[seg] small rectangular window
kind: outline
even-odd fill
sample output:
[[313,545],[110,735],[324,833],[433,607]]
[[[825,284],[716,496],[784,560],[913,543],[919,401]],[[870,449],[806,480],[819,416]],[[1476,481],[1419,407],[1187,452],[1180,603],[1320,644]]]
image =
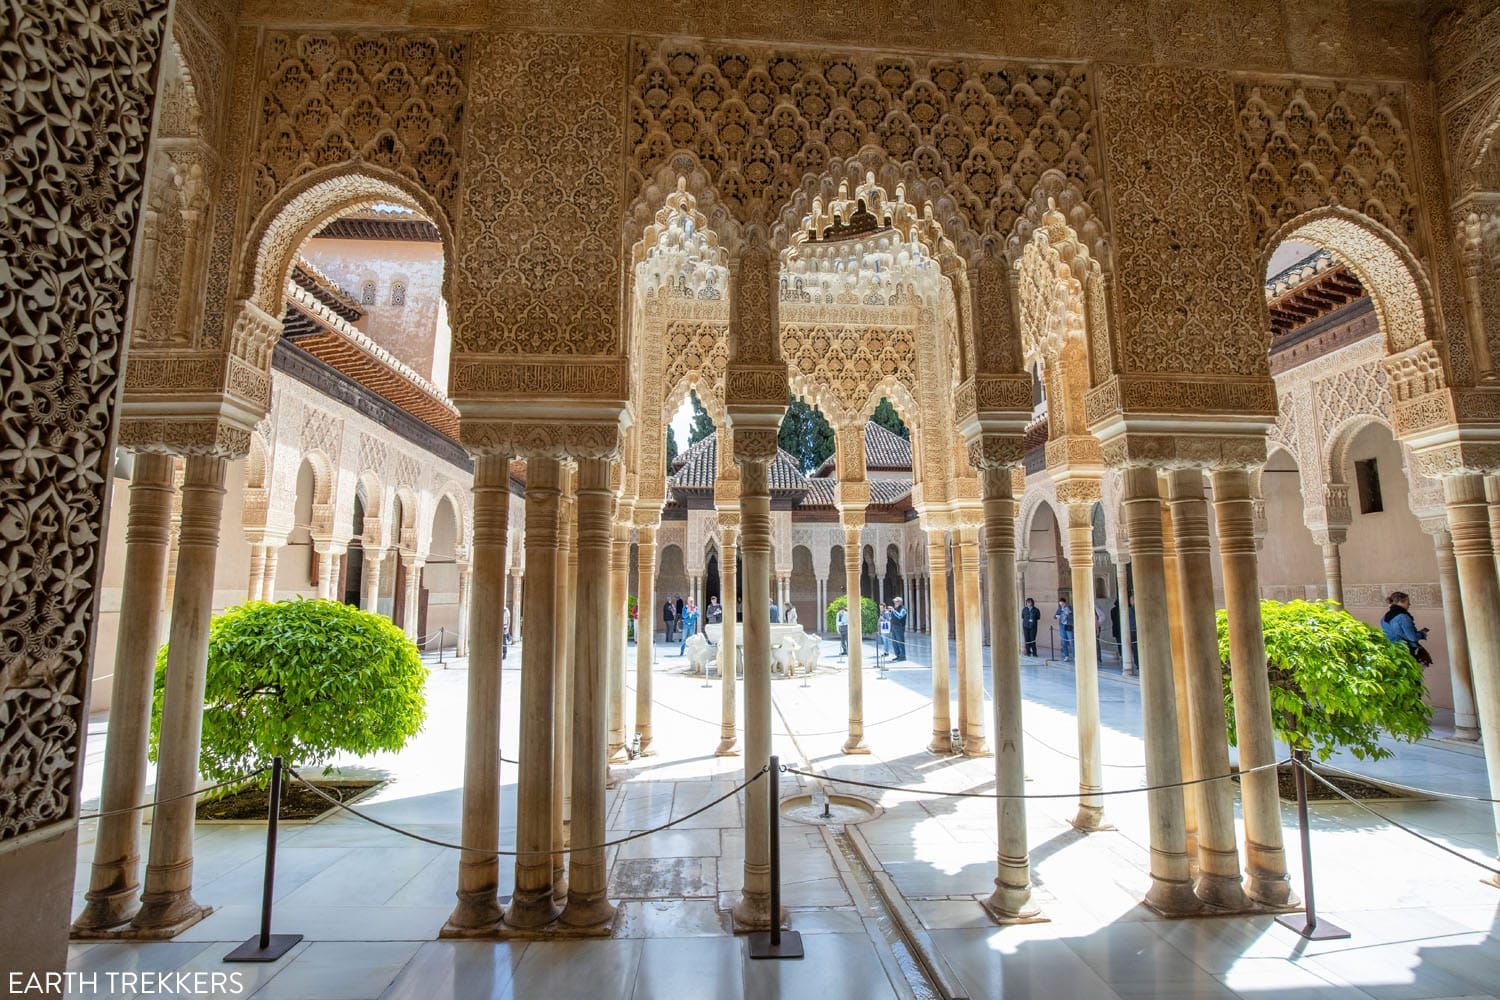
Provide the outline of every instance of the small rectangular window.
[[1358,460],[1354,463],[1356,484],[1361,514],[1367,514],[1382,512],[1383,508],[1377,460],[1371,457],[1370,459]]

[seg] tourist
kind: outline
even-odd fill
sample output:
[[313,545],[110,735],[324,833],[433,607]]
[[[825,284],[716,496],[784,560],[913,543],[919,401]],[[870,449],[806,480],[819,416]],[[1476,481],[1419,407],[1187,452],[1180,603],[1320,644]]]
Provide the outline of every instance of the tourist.
[[1074,627],[1074,611],[1066,597],[1059,597],[1058,606],[1053,616],[1057,623],[1062,649],[1062,659],[1072,659],[1073,653]]
[[776,624],[780,623],[780,609],[773,592],[769,605],[769,619],[772,624]]
[[785,624],[794,625],[799,624],[797,613],[795,608],[789,601],[784,607],[782,614],[782,622]]
[[674,628],[679,637],[682,638],[684,603],[683,597],[679,594],[674,597],[674,607],[675,613]]
[[676,618],[676,612],[672,601],[669,599],[663,602],[661,615],[664,627],[664,642],[670,643],[674,636],[674,625]]
[[1029,656],[1037,657],[1037,635],[1039,626],[1040,612],[1036,605],[1034,598],[1027,597],[1021,612],[1021,621],[1025,646],[1024,653]]
[[686,640],[695,633],[699,618],[699,614],[691,597],[686,603],[679,619],[680,633],[679,656],[684,655]]
[[[716,596],[711,594],[708,604],[703,613],[703,620],[705,625],[722,623],[723,609]],[[704,628],[704,636],[706,641],[713,645],[706,627]]]
[[1137,635],[1136,614],[1133,599],[1133,594],[1127,594],[1129,638],[1132,648],[1132,660],[1139,671],[1139,651]]
[[1397,591],[1392,593],[1388,599],[1389,607],[1381,621],[1381,629],[1390,641],[1406,645],[1416,659],[1425,666],[1432,664],[1432,658],[1421,644],[1428,634],[1428,628],[1417,629],[1410,611],[1410,599],[1408,593]]
[[892,659],[898,661],[903,661],[906,657],[905,633],[907,614],[902,597],[898,596],[893,599],[893,606],[890,613],[890,639],[892,647]]
[[839,609],[836,615],[836,629],[839,635],[841,644],[841,655],[848,656],[848,614],[847,605]]

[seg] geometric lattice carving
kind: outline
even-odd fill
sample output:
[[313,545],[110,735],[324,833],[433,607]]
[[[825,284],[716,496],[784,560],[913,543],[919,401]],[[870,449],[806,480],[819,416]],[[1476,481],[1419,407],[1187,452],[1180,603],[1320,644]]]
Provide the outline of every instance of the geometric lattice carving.
[[0,158],[0,261],[0,316],[6,334],[0,338],[0,636],[0,839],[8,839],[68,817],[76,795],[82,702],[92,634],[90,618],[100,571],[102,518],[110,461],[107,453],[130,290],[130,262],[140,214],[156,70],[164,45],[167,0],[33,0],[9,3],[0,23],[0,134],[5,135],[6,155]]
[[898,384],[914,395],[918,387],[915,370],[917,351],[914,333],[910,328],[832,324],[809,326],[786,324],[781,327],[782,349],[795,387],[825,408],[832,422],[852,420],[865,410],[872,394],[880,384]]

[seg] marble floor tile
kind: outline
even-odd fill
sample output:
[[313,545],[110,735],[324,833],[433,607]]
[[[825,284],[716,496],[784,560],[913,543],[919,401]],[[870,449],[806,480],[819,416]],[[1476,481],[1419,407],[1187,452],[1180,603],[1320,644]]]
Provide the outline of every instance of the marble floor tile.
[[253,994],[256,1000],[362,1000],[379,997],[421,947],[421,942],[341,942],[319,941],[311,944],[273,978]]
[[383,1000],[439,1000],[499,997],[508,989],[515,969],[528,945],[524,942],[487,942],[431,941],[423,944],[381,996]]

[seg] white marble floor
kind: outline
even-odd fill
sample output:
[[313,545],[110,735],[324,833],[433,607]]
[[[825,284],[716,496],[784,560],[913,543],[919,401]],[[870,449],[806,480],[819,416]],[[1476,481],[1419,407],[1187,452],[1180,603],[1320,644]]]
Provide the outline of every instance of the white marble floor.
[[[870,793],[884,811],[850,835],[786,823],[783,828],[785,902],[807,945],[801,962],[753,962],[743,940],[727,933],[723,912],[742,882],[741,804],[733,799],[672,829],[611,851],[612,887],[621,908],[613,939],[487,943],[434,940],[454,901],[457,853],[415,842],[346,816],[284,829],[278,854],[276,930],[303,932],[306,941],[270,966],[224,966],[219,959],[257,928],[263,837],[262,824],[202,824],[197,833],[196,896],[217,911],[173,942],[77,944],[72,950],[71,971],[240,971],[241,997],[668,997],[919,997],[936,995],[897,933],[899,912],[879,902],[869,868],[900,897],[953,990],[974,997],[1405,997],[1500,996],[1499,891],[1480,882],[1483,873],[1346,805],[1316,805],[1313,840],[1320,909],[1354,934],[1349,940],[1309,944],[1262,915],[1162,922],[1137,903],[1146,885],[1144,795],[1109,798],[1110,831],[1083,836],[1069,826],[1070,800],[1029,802],[1028,821],[1038,899],[1049,922],[999,928],[976,902],[992,889],[995,816],[992,800],[941,798],[935,790],[985,790],[993,785],[993,761],[937,758],[923,750],[931,732],[926,640],[914,636],[910,663],[865,677],[868,758],[842,756],[846,677],[834,642],[817,677],[775,682],[774,749],[782,758],[829,774],[928,790],[929,794]],[[608,806],[611,837],[647,828],[688,813],[743,778],[741,758],[716,758],[719,685],[684,675],[674,646],[658,648],[656,755],[619,766]],[[405,752],[339,764],[388,774],[392,780],[366,806],[383,820],[445,841],[459,839],[465,670],[461,662],[431,666],[428,727]],[[1077,782],[1072,669],[1029,661],[1024,668],[1029,789],[1068,792]],[[1482,759],[1470,748],[1426,741],[1384,762],[1349,766],[1378,777],[1465,794],[1487,795]],[[1106,670],[1101,680],[1107,788],[1143,785],[1138,686]],[[1379,808],[1473,858],[1494,860],[1494,814],[1482,803],[1384,802]],[[514,758],[519,657],[509,658],[503,681],[503,752]],[[91,732],[85,796],[98,795],[103,720]],[[513,844],[514,772],[506,766],[502,802],[505,847]],[[77,884],[79,906],[87,881],[93,823],[84,823]],[[1300,863],[1292,808],[1282,816],[1294,871]]]

